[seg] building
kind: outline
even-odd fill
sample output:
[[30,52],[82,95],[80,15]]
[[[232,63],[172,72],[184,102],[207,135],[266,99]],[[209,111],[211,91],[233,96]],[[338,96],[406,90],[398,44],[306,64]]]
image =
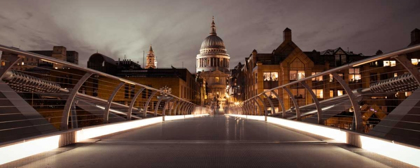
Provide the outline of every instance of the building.
[[[260,53],[254,49],[250,55],[246,57],[244,66],[241,70],[243,74],[238,73],[239,65],[232,70],[231,84],[240,84],[242,80],[244,85],[235,87],[244,89],[236,89],[244,94],[244,100],[252,97],[266,90],[319,73],[324,71],[369,57],[362,54],[358,54],[341,48],[329,49],[322,51],[303,51],[293,42],[291,29],[287,28],[283,31],[283,42],[275,49],[270,53]],[[381,60],[369,64],[351,68],[347,70],[338,73],[350,87],[353,90],[360,88],[367,88],[372,84],[376,82],[404,74],[405,70],[403,66],[399,64],[393,59]],[[392,111],[399,103],[411,94],[411,92],[402,92],[394,95],[382,96],[373,96],[364,99],[360,101],[363,118],[366,131],[370,129],[379,121]],[[306,83],[312,90],[320,101],[322,100],[346,94],[341,85],[333,79],[332,75],[326,75],[314,78]],[[335,126],[347,129],[351,127],[353,115],[352,109],[347,109],[337,115],[332,117],[325,121],[325,125]],[[312,98],[307,90],[300,84],[296,84],[288,87],[299,106],[313,103]],[[275,91],[283,101],[286,109],[293,109],[293,103],[287,92],[281,89]],[[411,32],[411,41],[410,46],[415,45],[420,43],[419,37],[420,31],[416,29]],[[418,53],[407,54],[413,65],[418,65],[420,54]],[[275,105],[275,111],[278,111],[278,101],[275,101],[275,96],[269,92],[267,94]],[[233,92],[232,96],[239,97],[238,93]],[[269,108],[269,114],[274,110]],[[376,54],[383,54],[380,50]],[[267,99],[263,100],[268,104]],[[373,108],[375,113],[371,112]]]
[[[115,60],[107,56],[95,52],[89,59],[88,64],[88,68],[90,68],[116,76],[151,87],[158,89],[166,87],[171,89],[171,94],[185,99],[194,103],[201,104],[202,97],[201,94],[201,88],[202,84],[197,81],[196,76],[184,68],[180,69],[172,68],[153,68],[143,69],[139,64],[127,59],[115,61]],[[92,87],[87,87],[86,93],[105,99],[108,99],[109,95],[113,92],[112,88],[118,87],[119,81],[99,76],[94,76],[92,80],[86,83],[92,83]],[[135,93],[139,88],[138,86],[130,85],[127,84],[119,90],[114,99],[117,102],[128,105],[131,101]],[[152,91],[148,89],[142,92],[142,96],[139,96],[135,104],[135,107],[141,107],[146,102],[148,97],[152,94]],[[156,104],[158,100],[155,96],[151,101],[149,108],[149,110],[154,110]],[[149,55],[153,55],[153,51],[151,47]]]
[[[52,57],[57,59],[75,64],[78,64],[78,52],[74,51],[69,51],[63,46],[55,46],[54,45],[53,50],[40,50],[28,51],[45,56]],[[48,62],[42,61],[36,58],[26,58],[26,57],[22,59],[22,60],[12,67],[12,70],[17,70],[22,71],[33,68],[38,67],[49,68],[60,69],[64,69],[68,68],[58,64],[53,64]],[[8,53],[2,53],[2,65],[3,67],[5,61],[10,60],[8,57],[12,56]]]
[[148,54],[146,60],[147,58],[147,63],[145,67],[147,69],[151,69],[149,68],[156,69],[157,67],[157,59],[155,57],[154,52],[151,45],[150,46],[149,52]]
[[203,80],[206,87],[206,105],[216,105],[219,107],[223,107],[219,105],[225,104],[225,102],[229,96],[226,91],[227,89],[227,80],[229,76],[229,65],[230,57],[226,50],[223,40],[218,36],[217,36],[215,23],[213,16],[210,35],[205,38],[201,45],[200,52],[196,58],[196,71]]

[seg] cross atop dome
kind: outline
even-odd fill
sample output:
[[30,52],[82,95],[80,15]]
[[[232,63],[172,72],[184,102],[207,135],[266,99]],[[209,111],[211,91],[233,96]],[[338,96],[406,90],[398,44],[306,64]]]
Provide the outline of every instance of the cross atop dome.
[[214,20],[214,15],[212,18],[212,22],[211,31],[210,35],[217,35],[216,30],[216,28]]

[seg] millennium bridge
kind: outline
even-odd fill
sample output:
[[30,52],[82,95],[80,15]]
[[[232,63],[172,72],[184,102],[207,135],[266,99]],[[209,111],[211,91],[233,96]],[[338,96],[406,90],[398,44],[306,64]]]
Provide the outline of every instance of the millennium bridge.
[[[413,46],[387,53],[370,57],[303,78],[265,91],[237,104],[228,104],[226,110],[219,112],[208,106],[201,106],[162,90],[56,59],[10,47],[0,45],[0,51],[9,54],[0,71],[0,167],[206,167],[378,167],[420,167],[420,113],[417,106],[420,102],[420,72],[410,59],[410,53],[420,52],[420,45]],[[395,60],[400,69],[394,72],[387,72],[386,67],[376,67],[384,72],[402,74],[367,85],[360,85],[356,90],[338,74],[354,67],[368,66],[375,62],[384,60]],[[308,83],[315,78],[328,75],[343,88],[346,94],[320,100]],[[37,67],[29,71],[12,69],[24,59],[36,59],[63,68],[55,69]],[[325,121],[333,117],[339,118],[343,111],[349,111],[353,123],[347,128],[330,125]],[[289,89],[297,85],[304,87],[312,98],[312,102],[301,105]],[[113,99],[123,91],[123,87],[130,88],[130,103],[117,102]],[[107,97],[92,96],[89,90],[99,84],[106,86]],[[388,96],[406,92],[412,93],[401,100],[386,99]],[[292,108],[286,108],[283,96],[288,96],[293,104]],[[391,111],[385,115],[378,112],[381,107],[390,107]],[[374,122],[367,120],[373,115],[378,116],[381,121]],[[361,78],[370,78],[370,72],[361,72]],[[62,71],[69,68],[73,71]]]

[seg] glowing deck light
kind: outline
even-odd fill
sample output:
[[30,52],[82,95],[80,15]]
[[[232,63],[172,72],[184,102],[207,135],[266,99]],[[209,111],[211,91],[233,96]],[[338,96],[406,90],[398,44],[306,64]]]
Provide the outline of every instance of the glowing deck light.
[[55,149],[59,147],[59,143],[60,135],[54,135],[56,136],[51,136],[43,138],[39,138],[32,140],[26,141],[19,143],[3,147],[0,147],[0,165],[7,163],[24,158],[30,156]]
[[362,146],[363,149],[382,155],[388,157],[407,163],[413,165],[417,167],[420,167],[420,161],[419,157],[420,155],[420,149],[415,148],[393,143],[375,138],[365,136],[361,135],[360,138]]
[[110,134],[114,133],[131,129],[140,127],[157,123],[162,122],[162,117],[155,117],[153,118],[137,120],[121,123],[112,124],[101,126],[97,126],[90,128],[83,129],[78,131],[76,131],[76,142],[80,142],[84,140],[92,138]]

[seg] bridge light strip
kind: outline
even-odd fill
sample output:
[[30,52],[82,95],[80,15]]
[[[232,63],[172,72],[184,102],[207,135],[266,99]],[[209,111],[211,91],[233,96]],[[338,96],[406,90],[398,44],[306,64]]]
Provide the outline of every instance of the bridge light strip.
[[[327,126],[319,126],[296,121],[283,119],[281,118],[267,117],[267,122],[298,130],[325,137],[331,138],[337,141],[349,144],[350,142],[347,141],[347,134],[352,134],[349,136],[356,136],[352,138],[360,137],[361,148],[393,159],[413,165],[420,168],[420,159],[417,157],[420,156],[420,149],[417,147],[411,147],[406,145],[394,143],[391,141],[373,137],[366,136],[358,133],[349,132],[343,131],[339,129],[326,127]],[[262,116],[253,116],[253,117],[245,115],[229,114],[227,115],[229,116],[247,118],[249,119],[261,117]]]
[[419,160],[420,153],[420,149],[399,144],[394,143],[389,141],[383,140],[377,138],[369,137],[361,135],[360,138],[362,146],[363,149],[382,155],[391,158],[419,167],[420,167],[420,158]]
[[[56,149],[60,147],[59,144],[61,135],[53,135],[46,137],[38,138],[38,137],[7,145],[0,147],[0,165],[1,165],[21,159],[44,152]],[[155,117],[151,118],[131,121],[112,124],[93,126],[89,128],[83,128],[79,130],[75,130],[76,138],[76,143],[81,141],[114,133],[127,130],[141,127],[153,124],[162,122],[162,117]],[[207,116],[209,114],[196,114],[198,115],[193,115],[167,116],[168,119],[173,120],[188,118]]]
[[59,143],[60,135],[54,135],[56,136],[51,136],[42,138],[38,138],[31,140],[21,142],[11,145],[3,147],[0,147],[0,165],[7,163],[37,154],[59,148]]
[[162,117],[155,117],[153,118],[137,120],[126,122],[119,123],[100,126],[96,126],[91,128],[84,128],[81,130],[76,131],[76,142],[80,142],[87,139],[103,136],[118,132],[123,131],[140,127],[153,124],[162,122]]

